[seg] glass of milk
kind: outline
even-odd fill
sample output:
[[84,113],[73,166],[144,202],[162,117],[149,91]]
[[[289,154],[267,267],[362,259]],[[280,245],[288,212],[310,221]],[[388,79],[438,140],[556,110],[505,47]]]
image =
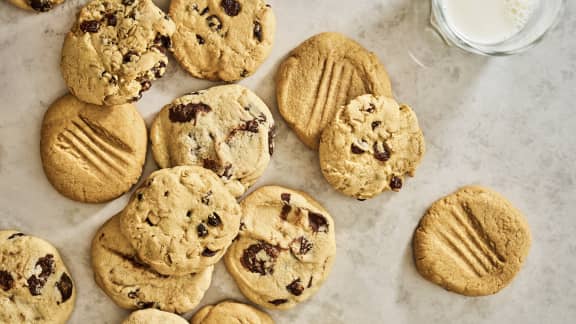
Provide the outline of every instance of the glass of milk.
[[509,55],[521,52],[537,44],[543,37],[557,22],[563,10],[564,0],[431,0],[431,24],[447,42],[474,53],[486,55]]

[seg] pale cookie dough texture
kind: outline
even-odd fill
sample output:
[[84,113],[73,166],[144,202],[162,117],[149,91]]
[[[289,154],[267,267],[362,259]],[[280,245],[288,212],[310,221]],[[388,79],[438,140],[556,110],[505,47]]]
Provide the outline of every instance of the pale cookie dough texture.
[[322,135],[319,150],[319,156],[322,173],[329,183],[336,189],[346,195],[362,200],[370,198],[384,191],[389,190],[399,191],[402,187],[405,175],[413,176],[425,152],[425,146],[424,139],[414,112],[407,105],[399,105],[392,99],[385,97],[375,97],[371,95],[363,95],[353,100],[346,106],[339,110],[333,120],[325,129]]
[[76,293],[72,278],[56,248],[44,240],[15,231],[3,230],[0,234],[0,323],[64,324],[70,316],[74,308]]
[[174,36],[174,55],[181,65],[185,69],[194,77],[216,81],[236,81],[253,74],[268,56],[273,45],[276,26],[275,18],[271,7],[261,0],[172,0],[169,13],[177,25],[177,30]]
[[151,141],[155,160],[162,169],[180,165],[195,165],[204,167],[215,172],[234,196],[241,196],[264,172],[269,162],[273,150],[274,122],[273,117],[265,103],[249,89],[238,85],[224,85],[182,96],[163,108],[154,121],[151,128]]
[[45,114],[42,125],[40,146],[43,168],[50,183],[62,194],[71,199],[83,202],[97,203],[109,201],[120,196],[129,190],[140,178],[145,160],[147,147],[147,138],[145,122],[134,106],[130,104],[114,106],[97,106],[82,102],[70,95],[65,95],[52,104]]
[[167,275],[183,275],[200,271],[219,261],[238,232],[241,214],[239,205],[217,176],[211,171],[197,166],[181,166],[170,169],[162,169],[151,174],[142,187],[136,190],[127,206],[121,214],[121,230],[136,250],[140,259],[160,273]]
[[280,66],[276,76],[277,99],[280,112],[289,125],[296,133],[302,142],[312,149],[317,149],[320,138],[321,132],[332,119],[338,109],[360,95],[368,94],[381,95],[392,97],[391,85],[386,70],[375,55],[369,52],[356,42],[338,33],[323,33],[312,37],[293,50]]
[[175,30],[175,26],[172,20],[150,0],[93,0],[80,10],[75,23],[65,39],[62,52],[61,71],[70,91],[82,101],[98,105],[116,105],[139,100],[143,92],[151,88],[151,82],[163,76],[168,63],[166,53],[171,47],[171,37]]
[[91,251],[91,260],[96,282],[109,297],[119,306],[126,309],[153,308],[181,314],[189,311],[196,307],[210,286],[213,266],[209,266],[195,274],[188,274],[181,276],[169,276],[161,275],[139,260],[136,252],[121,232],[118,214],[106,222],[99,230],[93,239]]
[[60,4],[64,2],[64,0],[9,0],[7,1],[22,9],[39,12],[46,12],[52,10],[55,6]]
[[177,315],[167,312],[162,311],[155,309],[147,309],[143,310],[139,310],[132,313],[121,324],[188,324],[188,322],[183,318]]
[[481,187],[465,187],[454,193],[435,202],[426,212],[414,234],[413,243],[414,258],[418,270],[423,277],[450,291],[469,296],[481,296],[495,294],[508,285],[519,271],[527,256],[531,242],[531,237],[528,225],[522,214],[498,193]]
[[328,212],[322,206],[306,193],[276,186],[266,186],[253,192],[241,202],[243,216],[239,234],[224,258],[227,269],[244,295],[254,303],[270,309],[289,309],[308,299],[317,292],[329,274],[332,267],[336,251],[334,222]]
[[226,302],[222,302],[216,305],[208,305],[199,310],[191,319],[191,324],[216,324],[235,323],[258,324],[274,324],[273,319],[267,314],[251,306],[245,304],[227,301]]

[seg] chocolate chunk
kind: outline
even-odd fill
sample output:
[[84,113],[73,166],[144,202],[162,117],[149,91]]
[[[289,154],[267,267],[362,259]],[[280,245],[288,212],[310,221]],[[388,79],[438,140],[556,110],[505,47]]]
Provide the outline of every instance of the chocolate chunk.
[[130,103],[135,102],[136,102],[142,98],[142,92],[139,92],[137,96],[133,97],[129,100]]
[[[259,243],[251,245],[246,249],[244,251],[242,256],[240,260],[241,264],[252,273],[258,273],[261,275],[272,274],[274,271],[274,266],[280,252],[279,248],[264,242],[259,242]],[[267,256],[263,259],[261,253],[258,257],[259,252],[263,250]]]
[[117,24],[117,18],[115,14],[113,13],[107,13],[104,17],[108,26],[116,26]]
[[14,282],[12,275],[8,272],[3,270],[0,270],[0,288],[1,288],[5,291],[6,291],[10,290],[13,286]]
[[166,49],[170,49],[172,46],[172,44],[170,36],[163,35],[159,34],[157,34],[154,40],[154,43],[157,44]]
[[7,238],[9,239],[7,240],[15,239],[13,238],[24,236],[26,235],[22,233],[15,233],[13,234]]
[[56,284],[57,287],[61,295],[62,299],[62,303],[66,302],[71,296],[73,292],[73,284],[71,278],[66,274],[68,273],[63,273],[60,279]]
[[293,208],[289,205],[285,204],[286,205],[283,205],[280,216],[284,221],[285,219],[286,221],[287,217],[292,209]]
[[253,34],[256,39],[260,42],[262,42],[262,28],[260,23],[256,21],[254,23]]
[[190,210],[188,210],[186,214],[187,217],[191,217],[192,215],[192,211]]
[[140,92],[143,92],[149,90],[151,87],[151,82],[149,80],[143,79],[142,81],[138,80],[140,82],[141,86]]
[[199,45],[201,45],[205,44],[205,42],[204,38],[199,35],[196,35],[196,38]]
[[137,198],[140,202],[143,198],[143,194],[142,193],[138,193],[137,196]]
[[212,214],[208,216],[208,220],[207,221],[210,226],[218,226],[222,224],[222,222],[220,216],[215,212],[212,213]]
[[236,0],[222,0],[220,5],[224,10],[227,15],[233,17],[233,16],[237,16],[240,12],[241,11],[241,7],[240,3]]
[[155,302],[141,302],[141,301],[137,303],[137,307],[141,309],[150,308],[154,307],[155,306]]
[[256,119],[245,122],[243,125],[240,126],[239,130],[244,131],[246,131],[254,133],[258,133],[259,131],[259,124],[257,120]]
[[224,167],[224,170],[221,176],[222,177],[227,179],[228,181],[232,176],[232,166],[233,165],[229,164]]
[[240,77],[244,78],[244,77],[248,76],[249,72],[245,69],[242,69],[244,70],[240,73]]
[[30,292],[31,295],[36,296],[40,295],[41,294],[41,290],[45,284],[47,282],[43,279],[39,279],[41,278],[36,277],[36,275],[31,275],[27,280],[28,288]]
[[169,191],[165,191],[164,194],[165,197],[168,197],[169,195]]
[[354,154],[361,154],[365,153],[365,150],[364,150],[355,144],[351,144],[351,152]]
[[309,225],[313,232],[323,232],[327,233],[328,231],[328,224],[326,218],[322,215],[321,214],[309,211],[308,216],[309,221]]
[[128,293],[128,297],[131,299],[136,299],[138,296],[138,294],[140,290],[139,288],[135,289],[137,290],[131,291]]
[[365,111],[369,113],[371,113],[375,112],[376,108],[374,104],[371,103],[369,106],[370,107],[365,110]]
[[35,263],[35,267],[40,267],[42,272],[38,275],[41,279],[45,279],[51,275],[54,271],[54,256],[51,254],[47,254],[46,256],[39,258],[36,264]]
[[206,205],[209,205],[211,201],[211,197],[213,193],[210,189],[201,199],[201,202]]
[[376,159],[380,161],[385,162],[389,160],[390,158],[390,154],[389,147],[385,144],[387,143],[383,143],[383,151],[380,151],[378,145],[378,143],[374,143],[373,148],[374,152],[373,154]]
[[275,129],[275,125],[273,125],[270,129],[268,133],[268,138],[269,154],[272,155],[273,155],[274,149],[274,137],[276,136]]
[[197,232],[199,237],[204,237],[208,235],[208,231],[205,226],[205,225],[201,223],[197,227]]
[[218,162],[214,160],[208,159],[204,159],[203,162],[203,167],[212,171],[217,172],[219,168],[220,167]]
[[218,31],[222,29],[222,23],[220,19],[216,15],[212,15],[206,18],[209,28],[213,31]]
[[122,0],[122,4],[126,6],[132,5],[135,1],[136,0]]
[[36,11],[41,12],[46,12],[52,9],[53,7],[52,1],[48,0],[29,0],[29,3],[30,7]]
[[291,199],[291,194],[289,193],[282,193],[281,196],[281,200],[284,202],[289,203]]
[[285,303],[289,301],[286,299],[274,299],[276,300],[272,300],[268,302],[274,305],[280,305]]
[[392,176],[390,183],[390,188],[395,191],[399,191],[402,187],[403,183],[402,184],[402,179],[396,176]]
[[290,245],[291,250],[294,254],[299,255],[304,255],[308,253],[313,247],[313,244],[304,237],[303,236],[293,240]]
[[162,77],[165,71],[166,70],[162,71],[162,69],[165,69],[167,65],[166,64],[165,62],[161,61],[160,61],[157,66],[153,67],[151,71],[157,79]]
[[371,123],[372,130],[374,130],[379,126],[381,125],[381,121],[375,121]]
[[190,104],[174,106],[169,109],[169,119],[173,122],[184,123],[192,121],[196,122],[197,115],[202,112],[203,113],[207,113],[211,111],[211,107],[203,103],[188,103]]
[[203,16],[209,12],[209,7],[204,8],[200,13],[200,16]]
[[286,287],[287,290],[292,294],[296,296],[300,296],[304,290],[304,287],[302,286],[300,278],[297,278],[288,285]]
[[96,33],[99,31],[100,27],[100,22],[95,20],[90,20],[92,21],[85,21],[81,23],[80,28],[84,33],[88,32],[89,33]]
[[212,257],[217,254],[218,251],[213,251],[208,248],[205,248],[202,253],[202,256],[207,257]]
[[126,64],[130,62],[131,62],[133,57],[138,57],[138,54],[136,52],[130,51],[123,56],[123,63]]
[[308,283],[307,288],[310,288],[312,286],[313,276],[311,276]]
[[148,217],[145,219],[145,220],[148,225],[151,226],[155,226],[155,223],[154,225]]

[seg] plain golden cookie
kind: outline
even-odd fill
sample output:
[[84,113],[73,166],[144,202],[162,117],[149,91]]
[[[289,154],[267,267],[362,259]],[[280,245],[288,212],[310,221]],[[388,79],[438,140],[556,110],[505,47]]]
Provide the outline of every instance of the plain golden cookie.
[[70,95],[65,95],[52,104],[45,114],[42,125],[40,147],[43,167],[48,180],[62,195],[77,201],[95,203],[105,202],[116,198],[128,191],[139,180],[145,160],[147,145],[147,136],[145,123],[135,106],[128,104],[116,106],[97,106],[84,103]]
[[451,291],[468,296],[481,296],[495,294],[508,285],[519,271],[527,256],[531,242],[529,227],[521,213],[499,194],[486,188],[471,186],[460,189],[454,193],[435,202],[427,211],[415,232],[413,240],[414,259],[418,270],[423,277]]
[[386,97],[375,97],[371,95],[363,95],[353,100],[346,106],[339,110],[331,123],[323,131],[319,148],[319,156],[322,173],[328,182],[336,189],[346,195],[362,200],[370,198],[384,191],[390,190],[399,191],[402,187],[405,175],[413,176],[425,152],[425,145],[422,132],[419,127],[417,118],[414,112],[407,105],[399,105],[393,99]]
[[369,52],[356,42],[338,33],[323,33],[312,37],[293,50],[280,66],[276,76],[277,99],[280,112],[289,125],[296,133],[302,142],[312,149],[317,149],[321,133],[324,128],[332,119],[338,109],[346,104],[352,99],[364,94],[392,96],[391,84],[385,69],[376,56]]
[[9,0],[7,1],[22,9],[39,12],[46,12],[52,10],[55,6],[60,4],[64,2],[64,0]]
[[121,323],[124,324],[188,324],[188,322],[183,318],[179,316],[172,313],[162,311],[155,309],[150,308],[150,309],[139,310],[132,313]]
[[236,302],[227,301],[214,305],[208,305],[199,310],[192,318],[190,322],[192,324],[214,324],[235,323],[258,324],[274,324],[273,319],[267,314],[251,306]]

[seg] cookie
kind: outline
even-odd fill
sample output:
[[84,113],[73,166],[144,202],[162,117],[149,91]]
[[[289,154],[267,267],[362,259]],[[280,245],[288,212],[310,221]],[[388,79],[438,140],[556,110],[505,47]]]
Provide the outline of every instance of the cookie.
[[336,252],[334,223],[328,212],[317,202],[306,193],[276,186],[267,186],[258,189],[245,198],[241,203],[243,216],[239,234],[224,258],[227,269],[244,295],[253,302],[264,307],[274,309],[289,309],[313,296],[324,282],[331,270]]
[[291,52],[280,66],[276,76],[276,86],[278,106],[281,114],[303,143],[313,149],[317,149],[320,138],[321,132],[332,119],[338,109],[353,99],[364,94],[382,95],[392,97],[391,85],[386,70],[375,55],[369,52],[356,42],[338,33],[321,33],[307,40]]
[[273,324],[274,322],[272,318],[267,314],[251,306],[245,304],[227,301],[226,302],[222,302],[216,305],[208,305],[199,310],[191,319],[191,324],[211,324],[234,323],[265,324]]
[[167,324],[188,324],[188,322],[183,318],[177,315],[167,312],[162,311],[155,309],[147,309],[143,310],[139,310],[132,313],[121,324],[160,324],[158,323]]
[[527,256],[531,242],[531,237],[528,225],[522,214],[498,193],[482,187],[469,186],[437,201],[428,209],[415,232],[413,240],[413,249],[416,266],[420,274],[428,280],[439,285],[448,290],[467,296],[482,296],[496,293],[508,285],[519,271]]
[[3,230],[0,233],[0,323],[32,323],[39,324],[66,323],[73,310],[76,297],[76,290],[70,274],[57,250],[49,243],[41,239],[15,231]]
[[166,275],[183,275],[200,271],[219,261],[238,232],[241,214],[239,205],[217,176],[212,171],[196,166],[181,166],[170,169],[162,169],[151,174],[142,187],[136,190],[127,206],[120,215],[121,230],[137,252],[140,259],[157,271]]
[[413,176],[425,152],[424,138],[418,124],[417,118],[413,111],[407,105],[399,105],[392,99],[385,97],[375,97],[371,95],[363,95],[353,100],[346,106],[339,110],[333,120],[325,129],[322,135],[319,150],[319,156],[322,173],[329,183],[336,189],[344,194],[362,200],[370,198],[384,191],[389,190],[399,191],[402,187],[405,175]]
[[52,10],[55,6],[60,4],[64,2],[64,0],[9,0],[7,1],[22,9],[39,12],[46,12]]
[[224,85],[186,95],[177,99],[162,109],[153,122],[150,136],[155,160],[161,169],[181,165],[196,165],[211,169],[219,176],[233,195],[237,197],[243,194],[264,172],[269,162],[273,150],[274,120],[266,104],[250,90],[239,85]]
[[135,107],[130,104],[114,106],[99,106],[83,103],[71,95],[65,95],[52,104],[45,114],[42,125],[40,146],[42,162],[46,176],[55,189],[68,198],[83,202],[98,203],[108,201],[118,197],[129,190],[140,178],[145,160],[147,147],[147,133],[145,123]]
[[174,43],[174,55],[184,69],[188,71],[194,77],[216,81],[236,81],[253,74],[269,55],[273,44],[276,25],[275,18],[271,7],[261,0],[172,0],[169,11],[177,26],[177,30],[173,37]]
[[81,9],[75,23],[65,39],[62,52],[61,69],[65,81],[71,93],[84,102],[100,105],[117,105],[139,100],[144,92],[151,87],[153,81],[164,75],[168,62],[166,53],[171,47],[171,38],[176,28],[172,20],[150,0],[93,0]]
[[105,293],[119,306],[126,309],[153,308],[182,314],[191,310],[198,305],[210,285],[213,270],[213,266],[209,266],[195,274],[188,274],[181,276],[168,276],[160,274],[139,260],[136,252],[121,232],[118,214],[107,221],[99,230],[93,239],[91,251],[92,267],[94,271],[95,280]]

